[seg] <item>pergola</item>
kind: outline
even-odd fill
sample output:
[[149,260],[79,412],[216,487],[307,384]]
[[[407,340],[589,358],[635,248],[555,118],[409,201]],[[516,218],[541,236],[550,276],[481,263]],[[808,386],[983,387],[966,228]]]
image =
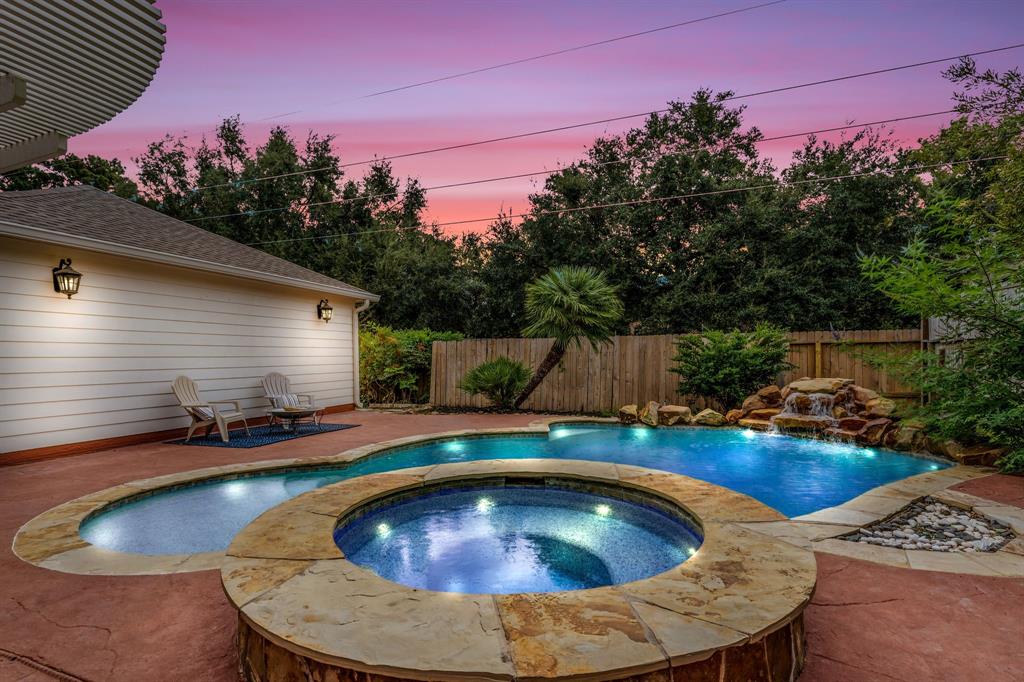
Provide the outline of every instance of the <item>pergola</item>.
[[87,131],[107,121],[133,103],[145,90],[158,68],[164,49],[166,28],[160,21],[162,15],[151,0],[93,0],[85,3],[72,0],[3,0],[0,4],[0,173],[65,154],[68,138]]

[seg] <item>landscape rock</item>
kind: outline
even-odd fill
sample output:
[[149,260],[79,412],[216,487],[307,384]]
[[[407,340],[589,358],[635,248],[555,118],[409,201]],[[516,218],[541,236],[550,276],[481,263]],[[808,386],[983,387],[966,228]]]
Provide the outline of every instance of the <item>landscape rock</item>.
[[620,408],[618,412],[618,418],[621,424],[635,424],[638,420],[638,407],[635,403],[629,405],[625,405]]
[[732,409],[727,412],[725,416],[727,422],[731,423],[735,423],[743,419],[746,414],[746,411],[741,409]]
[[994,447],[985,445],[978,445],[960,449],[951,456],[958,462],[964,465],[981,466],[994,466],[997,460],[1006,454],[1007,449]]
[[791,391],[805,393],[825,393],[834,394],[846,386],[853,384],[853,379],[837,378],[819,378],[815,379],[805,378],[790,383],[789,387]]
[[726,424],[726,418],[721,414],[709,408],[700,412],[694,417],[693,422],[695,424],[707,426],[722,426]]
[[745,418],[738,421],[739,426],[755,430],[763,431],[767,431],[771,429],[771,422],[767,420],[763,420],[747,419]]
[[911,503],[896,515],[860,529],[841,538],[845,540],[905,549],[945,552],[994,552],[1015,540],[1012,529],[1001,523],[965,509],[960,509],[927,497]]
[[871,445],[878,445],[884,437],[886,432],[892,424],[892,420],[885,418],[879,418],[868,421],[857,433],[857,440],[861,443]]
[[746,416],[751,419],[762,420],[768,420],[772,417],[781,413],[782,409],[778,407],[770,407],[750,411]]
[[767,408],[769,406],[761,397],[755,394],[748,397],[743,401],[741,409],[747,412],[751,410]]
[[837,424],[838,428],[855,432],[859,431],[866,425],[868,420],[858,417],[845,417],[847,418],[840,419]]
[[857,403],[866,404],[870,401],[879,398],[880,396],[876,391],[859,386],[855,385],[851,386],[853,398]]
[[823,430],[832,426],[832,420],[826,417],[798,414],[800,415],[782,414],[776,416],[772,419],[772,423],[775,427],[786,430]]
[[780,388],[775,385],[768,385],[759,390],[756,394],[766,405],[771,406],[779,405],[784,399]]
[[662,405],[657,411],[658,419],[658,424],[666,426],[670,426],[678,424],[688,424],[692,418],[692,414],[690,408],[686,406],[672,405]]
[[861,415],[870,418],[890,417],[896,411],[897,405],[892,399],[878,397],[870,400],[865,403],[865,410]]
[[655,401],[649,401],[640,412],[638,418],[641,423],[654,427],[658,425],[659,417],[658,412],[660,404]]
[[850,416],[850,414],[847,409],[841,406],[835,406],[832,410],[832,414],[833,418],[837,419],[841,419]]
[[857,433],[854,431],[846,430],[839,428],[833,427],[831,428],[825,429],[823,433],[828,437],[849,442],[855,441]]

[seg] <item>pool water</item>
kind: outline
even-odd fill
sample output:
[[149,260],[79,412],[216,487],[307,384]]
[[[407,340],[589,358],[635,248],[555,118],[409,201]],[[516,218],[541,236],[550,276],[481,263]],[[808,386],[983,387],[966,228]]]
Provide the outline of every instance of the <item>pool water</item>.
[[920,473],[950,466],[944,462],[889,451],[729,428],[652,428],[583,424],[553,426],[549,433],[525,436],[489,436],[439,441],[388,451],[340,468],[256,475],[248,478],[207,482],[152,495],[99,514],[83,524],[80,535],[90,543],[113,550],[150,554],[177,554],[224,550],[237,532],[264,511],[306,491],[357,476],[410,467],[472,460],[538,458],[593,460],[635,465],[687,475],[747,494],[789,516],[797,516],[842,503],[874,487]]
[[335,541],[350,561],[368,568],[387,579],[415,588],[464,593],[496,593],[545,592],[593,588],[644,579],[684,562],[700,546],[701,538],[683,521],[651,507],[598,494],[550,486],[513,486],[449,489],[418,496],[377,509],[336,530]]

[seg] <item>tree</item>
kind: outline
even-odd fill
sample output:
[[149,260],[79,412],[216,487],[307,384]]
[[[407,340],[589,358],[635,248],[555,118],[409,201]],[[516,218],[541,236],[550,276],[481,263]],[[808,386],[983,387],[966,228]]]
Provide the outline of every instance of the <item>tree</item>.
[[521,406],[552,369],[559,363],[569,345],[581,346],[581,339],[586,339],[594,348],[610,339],[625,310],[614,287],[608,284],[604,276],[593,268],[568,266],[554,269],[526,287],[526,317],[529,325],[522,332],[527,338],[554,338],[553,345],[526,385],[515,400],[514,407]]
[[862,265],[866,278],[902,312],[940,321],[939,339],[946,357],[929,351],[902,358],[885,355],[875,359],[931,398],[916,412],[933,434],[970,443],[988,442],[1008,449],[1001,463],[1005,470],[1024,472],[1024,330],[1024,232],[1022,228],[1024,173],[1024,117],[1021,110],[1020,74],[977,74],[973,62],[966,61],[946,74],[976,95],[958,97],[963,117],[922,143],[919,157],[957,159],[998,157],[982,163],[954,165],[935,173],[925,189],[925,226],[897,257],[864,257]]
[[116,159],[110,160],[94,155],[82,157],[69,153],[58,158],[45,161],[0,176],[0,191],[32,190],[85,184],[113,193],[123,198],[134,200],[138,198],[138,188],[135,182],[128,178],[123,164]]

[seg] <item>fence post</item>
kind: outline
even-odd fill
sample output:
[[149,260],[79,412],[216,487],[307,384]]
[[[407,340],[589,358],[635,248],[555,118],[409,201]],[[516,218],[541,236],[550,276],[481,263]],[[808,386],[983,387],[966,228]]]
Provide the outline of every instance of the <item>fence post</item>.
[[814,370],[814,378],[821,378],[822,374],[823,359],[822,358],[822,344],[820,340],[815,342],[815,346],[814,353],[815,351]]

